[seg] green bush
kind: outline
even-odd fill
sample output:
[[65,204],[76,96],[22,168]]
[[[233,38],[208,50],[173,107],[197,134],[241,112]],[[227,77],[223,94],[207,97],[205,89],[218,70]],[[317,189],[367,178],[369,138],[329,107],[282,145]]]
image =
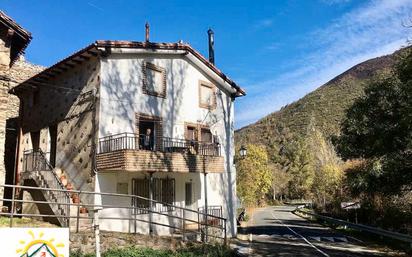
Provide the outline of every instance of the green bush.
[[[117,248],[111,249],[107,251],[102,254],[103,257],[193,257],[197,256],[214,257],[228,257],[235,256],[234,251],[227,247],[215,244],[217,245],[196,245],[184,247],[179,249],[175,251],[169,250],[156,250],[149,248],[138,248],[133,246],[124,248]],[[70,253],[70,257],[94,257],[94,254],[83,254],[79,251]]]

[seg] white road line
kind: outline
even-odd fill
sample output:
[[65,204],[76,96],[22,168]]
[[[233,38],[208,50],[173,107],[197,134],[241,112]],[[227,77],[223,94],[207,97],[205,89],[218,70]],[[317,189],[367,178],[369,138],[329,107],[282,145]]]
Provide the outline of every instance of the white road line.
[[323,255],[327,257],[330,257],[330,255],[329,255],[323,251],[318,248],[310,242],[303,236],[298,233],[285,224],[279,219],[275,216],[274,212],[272,212],[272,214],[273,218],[279,222],[280,224],[284,226],[288,229],[293,233],[304,240],[305,242],[319,252]]

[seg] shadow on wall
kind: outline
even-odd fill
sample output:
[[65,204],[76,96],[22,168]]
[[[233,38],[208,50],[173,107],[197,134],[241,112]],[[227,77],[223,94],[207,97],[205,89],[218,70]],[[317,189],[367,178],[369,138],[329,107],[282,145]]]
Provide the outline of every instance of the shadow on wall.
[[[26,91],[20,96],[23,109],[23,121],[22,128],[24,135],[21,156],[24,150],[28,150],[33,149],[30,138],[30,132],[41,131],[41,136],[39,144],[43,152],[50,152],[50,138],[46,138],[53,126],[56,130],[56,167],[60,168],[65,174],[69,182],[73,185],[75,190],[93,190],[93,170],[92,159],[94,131],[93,122],[93,113],[95,109],[95,103],[94,90],[98,87],[99,75],[99,63],[95,57],[77,66],[69,69],[65,71],[58,76],[50,79],[31,91]],[[83,203],[85,201],[89,202],[92,199],[82,199]],[[20,165],[23,163],[23,157],[19,161]]]
[[[166,71],[166,98],[151,96],[142,93],[142,89],[143,83],[141,70],[142,62],[132,57],[128,61],[127,68],[119,64],[119,57],[111,56],[115,61],[107,62],[107,60],[103,60],[107,66],[108,70],[107,79],[104,83],[102,91],[101,106],[101,112],[100,117],[103,119],[109,117],[110,123],[101,123],[100,130],[102,134],[107,135],[125,132],[136,132],[138,124],[136,124],[135,117],[136,113],[143,113],[149,115],[158,116],[163,118],[162,124],[163,134],[172,137],[177,137],[175,130],[176,126],[183,126],[182,121],[178,118],[182,111],[184,93],[188,85],[184,83],[185,76],[188,76],[188,70],[189,64],[185,61],[169,57],[164,57],[169,63],[170,70]],[[159,152],[153,152],[163,163],[169,170],[173,170],[173,163],[163,157],[163,153]],[[201,187],[193,188],[194,202],[197,202],[201,196]],[[191,180],[196,185],[200,185],[200,176],[196,176]],[[118,118],[121,122],[123,131],[117,131],[121,128],[115,128]],[[185,178],[185,174],[176,174],[176,180]],[[157,59],[148,57],[145,61],[156,63]],[[173,224],[177,221],[169,216],[168,220],[169,224]],[[192,158],[185,159],[187,165],[194,162]],[[155,225],[154,233],[163,228]],[[138,101],[141,96],[148,101]],[[176,199],[176,201],[184,202],[184,199]],[[122,231],[128,231],[128,228],[124,227]],[[124,60],[124,55],[120,58]],[[139,74],[137,77],[136,72]]]

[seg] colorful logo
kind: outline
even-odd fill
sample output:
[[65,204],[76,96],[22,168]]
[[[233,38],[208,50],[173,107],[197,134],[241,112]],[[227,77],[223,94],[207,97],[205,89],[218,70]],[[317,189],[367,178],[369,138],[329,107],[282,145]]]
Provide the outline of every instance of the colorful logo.
[[54,238],[44,239],[45,233],[40,231],[37,237],[36,237],[32,230],[29,230],[28,233],[31,238],[28,240],[20,240],[19,242],[20,246],[16,251],[18,257],[66,257],[62,254],[59,254],[58,248],[63,248],[66,246],[62,243],[56,242]]

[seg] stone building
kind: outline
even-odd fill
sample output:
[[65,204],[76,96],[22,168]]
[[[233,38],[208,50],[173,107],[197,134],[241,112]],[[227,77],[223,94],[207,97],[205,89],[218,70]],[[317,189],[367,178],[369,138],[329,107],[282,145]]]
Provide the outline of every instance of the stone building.
[[[17,120],[19,109],[19,98],[8,93],[10,89],[19,83],[33,76],[44,68],[31,64],[25,61],[23,57],[24,51],[32,38],[31,34],[20,26],[12,19],[0,10],[0,184],[14,184],[14,169],[15,165],[16,145],[18,126]],[[0,198],[3,198],[3,187],[0,190]],[[7,199],[11,194],[6,194]],[[3,205],[0,201],[0,207]]]

